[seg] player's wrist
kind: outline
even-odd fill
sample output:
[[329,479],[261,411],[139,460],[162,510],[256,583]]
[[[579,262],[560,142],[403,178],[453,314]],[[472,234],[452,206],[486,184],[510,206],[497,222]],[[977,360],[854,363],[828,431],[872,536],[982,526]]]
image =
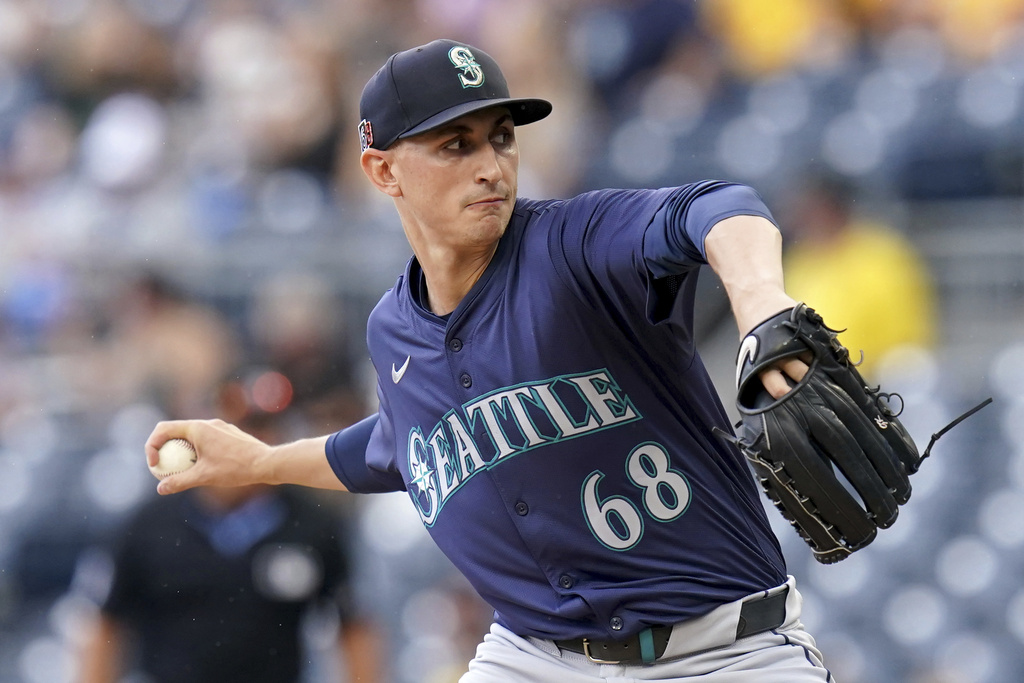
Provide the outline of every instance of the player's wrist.
[[340,483],[330,467],[325,454],[326,436],[298,440],[280,445],[270,445],[262,444],[262,449],[253,461],[253,472],[258,482],[276,485],[287,484],[294,484],[318,488],[340,489]]
[[762,290],[755,295],[747,297],[733,297],[733,308],[734,314],[741,339],[758,326],[779,313],[795,306],[799,303],[781,290],[768,293]]
[[282,477],[283,463],[285,459],[282,455],[282,446],[262,444],[252,462],[251,472],[254,482],[274,485],[287,483]]

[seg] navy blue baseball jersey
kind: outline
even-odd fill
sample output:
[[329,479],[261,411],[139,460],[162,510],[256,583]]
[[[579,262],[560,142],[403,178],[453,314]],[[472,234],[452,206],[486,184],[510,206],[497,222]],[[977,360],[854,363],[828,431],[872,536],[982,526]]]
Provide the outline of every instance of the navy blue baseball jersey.
[[342,482],[353,492],[405,490],[436,543],[494,608],[497,621],[516,633],[552,639],[626,637],[648,626],[682,621],[786,580],[785,563],[743,456],[711,430],[731,430],[728,417],[695,348],[692,326],[695,287],[706,234],[718,221],[737,214],[772,217],[756,193],[746,186],[710,181],[660,190],[602,190],[566,200],[519,200],[488,269],[450,316],[439,317],[428,309],[423,275],[415,259],[375,308],[368,321],[369,352],[378,374],[379,414],[328,441],[328,459]]

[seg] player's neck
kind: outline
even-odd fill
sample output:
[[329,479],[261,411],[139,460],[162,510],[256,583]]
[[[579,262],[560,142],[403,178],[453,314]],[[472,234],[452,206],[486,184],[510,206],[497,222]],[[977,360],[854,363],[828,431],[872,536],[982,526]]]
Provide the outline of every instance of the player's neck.
[[488,250],[471,254],[457,254],[445,253],[438,250],[429,250],[422,256],[417,252],[417,258],[423,271],[426,284],[426,303],[433,314],[441,316],[450,314],[470,291],[486,270],[495,252],[497,243]]

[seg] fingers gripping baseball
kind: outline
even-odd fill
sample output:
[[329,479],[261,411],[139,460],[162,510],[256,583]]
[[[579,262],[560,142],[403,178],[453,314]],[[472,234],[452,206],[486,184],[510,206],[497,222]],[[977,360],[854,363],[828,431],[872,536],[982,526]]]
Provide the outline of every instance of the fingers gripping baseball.
[[198,420],[166,421],[158,423],[145,444],[145,448],[148,466],[153,467],[159,462],[159,448],[172,439],[183,439],[194,446],[197,458],[194,466],[163,478],[160,482],[157,489],[160,494],[171,494],[198,486],[240,486],[260,482],[258,463],[265,459],[270,450],[270,446],[232,425],[218,419],[214,420]]

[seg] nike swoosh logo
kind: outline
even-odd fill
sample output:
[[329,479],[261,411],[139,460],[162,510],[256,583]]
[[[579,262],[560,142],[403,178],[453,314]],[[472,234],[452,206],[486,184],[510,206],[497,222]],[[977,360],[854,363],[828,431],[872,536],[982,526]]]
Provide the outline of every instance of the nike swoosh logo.
[[391,372],[393,381],[396,385],[399,383],[408,368],[410,362],[411,356],[407,356],[406,360],[401,367],[396,369],[395,365],[393,363]]
[[753,363],[757,354],[758,346],[758,338],[752,335],[748,335],[743,341],[739,349],[736,371],[736,387],[739,388],[740,381],[743,367],[747,361]]

